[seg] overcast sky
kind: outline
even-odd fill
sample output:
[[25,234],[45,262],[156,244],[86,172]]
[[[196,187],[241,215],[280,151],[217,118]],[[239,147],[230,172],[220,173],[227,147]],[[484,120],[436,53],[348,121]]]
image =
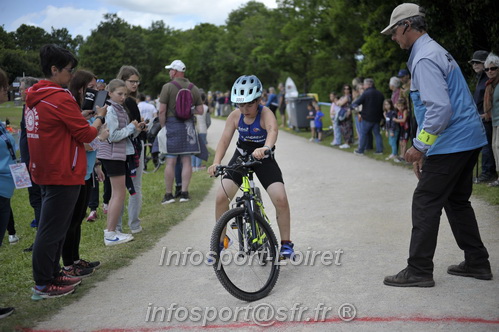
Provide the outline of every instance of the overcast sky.
[[[167,26],[182,30],[189,29],[200,23],[211,23],[217,25],[223,25],[230,12],[240,7],[249,0],[131,0],[54,0],[50,1],[38,0],[1,0],[0,7],[0,23],[7,32],[14,31],[22,24],[38,26],[50,33],[52,27],[57,29],[67,28],[73,37],[79,34],[86,37],[92,32],[103,19],[103,15],[107,13],[115,13],[131,25],[139,25],[147,29],[153,21],[163,20]],[[277,8],[276,0],[257,0],[270,8]]]

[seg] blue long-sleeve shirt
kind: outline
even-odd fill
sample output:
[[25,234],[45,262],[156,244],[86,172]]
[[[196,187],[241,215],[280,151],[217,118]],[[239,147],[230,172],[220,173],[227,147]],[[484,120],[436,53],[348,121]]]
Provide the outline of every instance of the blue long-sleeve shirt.
[[411,88],[411,97],[413,101],[415,114],[418,125],[418,134],[422,129],[429,134],[438,136],[432,145],[426,144],[416,137],[413,141],[414,147],[428,155],[453,153],[472,150],[481,147],[487,143],[484,129],[468,86],[457,63],[447,51],[425,33],[412,46],[408,67],[412,75]]
[[279,104],[278,98],[276,94],[269,94],[268,96],[268,100],[265,106],[268,107],[270,107],[272,105],[277,107]]

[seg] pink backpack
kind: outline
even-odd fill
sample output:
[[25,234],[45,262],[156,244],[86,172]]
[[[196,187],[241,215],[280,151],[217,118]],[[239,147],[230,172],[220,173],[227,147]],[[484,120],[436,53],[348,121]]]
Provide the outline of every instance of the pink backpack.
[[187,88],[182,88],[180,84],[174,80],[170,82],[175,85],[179,90],[176,96],[175,116],[180,120],[184,121],[190,119],[193,113],[192,108],[193,110],[193,100],[191,91],[194,85],[190,83]]

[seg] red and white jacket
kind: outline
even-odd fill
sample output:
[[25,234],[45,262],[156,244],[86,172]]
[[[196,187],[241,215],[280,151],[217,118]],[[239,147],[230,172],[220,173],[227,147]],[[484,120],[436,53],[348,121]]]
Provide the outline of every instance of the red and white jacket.
[[83,185],[86,172],[86,155],[83,143],[90,143],[98,134],[97,129],[89,125],[81,113],[80,108],[70,92],[51,81],[42,80],[27,90],[25,115],[30,161],[29,169],[34,182],[40,185]]

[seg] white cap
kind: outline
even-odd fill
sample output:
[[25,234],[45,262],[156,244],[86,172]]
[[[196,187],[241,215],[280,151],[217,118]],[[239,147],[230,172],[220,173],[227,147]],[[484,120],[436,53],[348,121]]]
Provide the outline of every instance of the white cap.
[[404,19],[416,16],[420,16],[424,17],[426,15],[420,11],[420,7],[418,5],[411,3],[403,3],[395,8],[392,12],[389,25],[380,33],[384,34],[389,35],[391,29],[395,24]]
[[173,69],[181,72],[185,72],[186,71],[186,67],[184,63],[180,60],[175,60],[169,65],[165,66],[166,69]]

